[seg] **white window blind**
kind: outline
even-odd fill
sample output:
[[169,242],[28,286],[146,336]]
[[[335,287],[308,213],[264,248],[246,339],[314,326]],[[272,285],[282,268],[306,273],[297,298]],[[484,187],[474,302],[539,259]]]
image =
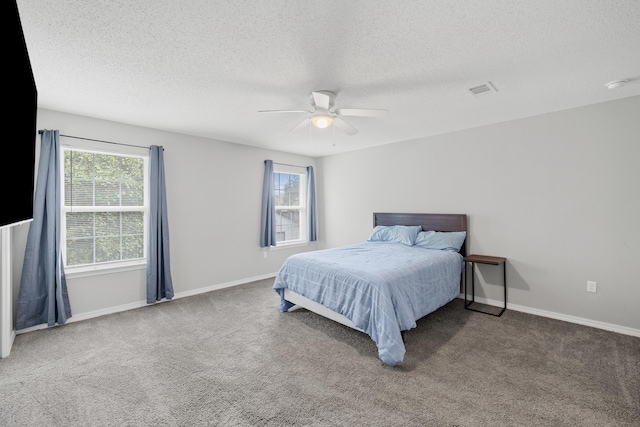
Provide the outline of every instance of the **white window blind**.
[[70,267],[115,263],[134,260],[144,259],[146,252],[145,225],[147,205],[146,157],[100,152],[63,147],[63,210],[62,223],[65,266]]
[[306,169],[302,168],[275,164],[274,167],[274,196],[276,216],[276,245],[281,244],[287,244],[305,242],[306,236]]

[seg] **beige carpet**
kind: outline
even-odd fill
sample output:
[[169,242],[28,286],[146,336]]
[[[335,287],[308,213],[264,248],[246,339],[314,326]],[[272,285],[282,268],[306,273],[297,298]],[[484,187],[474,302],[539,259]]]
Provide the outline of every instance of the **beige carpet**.
[[378,359],[376,346],[368,336],[304,310],[287,313],[277,312],[279,297],[271,288],[273,280],[262,281],[17,336],[10,357],[0,360],[0,426],[14,426],[594,426],[640,426],[640,338],[510,311],[499,318],[466,310],[458,299],[419,321],[417,328],[405,333],[407,355],[401,367],[387,367]]

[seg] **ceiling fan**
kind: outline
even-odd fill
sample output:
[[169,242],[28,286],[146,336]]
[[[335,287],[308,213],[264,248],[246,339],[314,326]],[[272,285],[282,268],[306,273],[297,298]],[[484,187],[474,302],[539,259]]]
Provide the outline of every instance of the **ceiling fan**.
[[350,108],[334,109],[336,94],[333,92],[325,90],[311,92],[310,97],[312,111],[302,110],[263,110],[257,112],[264,113],[305,113],[309,116],[303,120],[288,132],[292,132],[311,124],[318,128],[322,129],[327,128],[333,124],[335,127],[349,135],[355,134],[359,131],[341,118],[345,116],[376,117],[382,117],[387,114],[387,110],[381,109],[372,109]]

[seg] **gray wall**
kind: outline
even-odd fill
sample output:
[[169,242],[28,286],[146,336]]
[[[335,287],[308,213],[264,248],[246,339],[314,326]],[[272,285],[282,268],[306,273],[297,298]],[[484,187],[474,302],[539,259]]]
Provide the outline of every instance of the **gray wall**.
[[[275,273],[289,254],[314,249],[317,245],[270,251],[266,259],[258,245],[260,197],[264,159],[270,158],[277,162],[315,166],[318,191],[320,240],[317,247],[332,247],[366,240],[371,230],[374,211],[453,213],[468,214],[470,252],[508,257],[509,304],[527,309],[640,330],[640,282],[637,271],[640,235],[640,167],[640,96],[622,100],[317,159],[120,124],[41,109],[38,113],[38,128],[58,129],[64,134],[139,145],[159,144],[165,146],[174,287],[177,293],[188,293]],[[73,316],[99,312],[144,300],[144,271],[134,271],[68,280]],[[19,279],[28,226],[22,225],[12,229],[14,285],[13,296],[17,299]],[[501,301],[500,276],[492,265],[481,267],[479,296]],[[587,280],[598,282],[598,293],[586,293]]]
[[[62,134],[143,146],[162,145],[165,149],[165,164],[171,249],[171,264],[174,289],[177,294],[196,293],[202,289],[238,283],[275,274],[285,258],[293,253],[315,249],[315,244],[300,247],[267,251],[267,259],[259,245],[261,194],[265,159],[304,166],[316,166],[316,160],[312,158],[138,127],[43,109],[38,109],[37,129],[58,129]],[[115,307],[131,305],[145,300],[145,270],[135,270],[89,277],[67,278],[72,315],[77,318],[89,313],[108,312]],[[29,225],[14,227],[12,233],[13,297],[17,300],[22,262]],[[277,309],[277,295],[274,291],[274,309]]]
[[[323,246],[329,247],[364,241],[372,230],[372,212],[467,213],[470,228],[469,249],[473,253],[507,257],[508,302],[524,308],[575,317],[640,330],[640,245],[640,96],[432,137],[321,158],[318,167],[323,173],[317,181],[319,202],[323,213],[321,220]],[[494,301],[502,301],[500,271],[492,266],[480,267],[480,276],[490,283],[476,294]],[[597,281],[597,294],[585,292],[588,280]]]

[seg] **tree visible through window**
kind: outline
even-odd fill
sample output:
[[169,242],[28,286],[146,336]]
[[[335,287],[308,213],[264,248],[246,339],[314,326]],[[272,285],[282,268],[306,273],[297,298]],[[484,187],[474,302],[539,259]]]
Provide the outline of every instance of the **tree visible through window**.
[[305,175],[301,173],[296,173],[274,172],[274,192],[276,219],[276,243],[287,243],[301,241],[305,235],[305,230],[304,211],[306,202],[304,190]]
[[146,207],[145,184],[145,158],[63,148],[64,160],[63,170],[64,182],[63,221],[65,266],[78,266],[141,259],[145,257],[145,217]]

